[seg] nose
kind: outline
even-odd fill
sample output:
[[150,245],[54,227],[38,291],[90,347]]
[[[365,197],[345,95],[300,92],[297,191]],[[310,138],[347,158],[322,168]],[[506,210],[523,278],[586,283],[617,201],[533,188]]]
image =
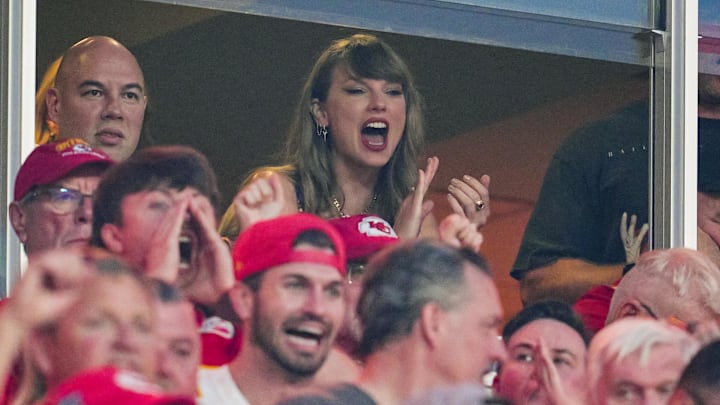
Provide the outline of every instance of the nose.
[[386,99],[387,96],[381,91],[372,91],[370,94],[370,103],[369,108],[373,111],[385,111],[387,106]]
[[93,214],[92,211],[92,207],[93,203],[91,195],[82,195],[81,200],[78,204],[78,207],[76,211],[76,218],[78,223],[92,223]]
[[122,114],[121,101],[118,96],[108,94],[106,98],[106,102],[105,107],[102,113],[102,119],[122,119]]
[[500,335],[494,339],[489,348],[491,356],[490,356],[493,360],[498,362],[502,364],[502,363],[506,361],[508,356],[505,344]]
[[116,330],[116,334],[114,342],[114,348],[119,351],[126,352],[131,352],[136,351],[139,343],[139,332],[133,325],[125,324],[118,324]]
[[158,377],[162,385],[169,381],[174,369],[172,361],[170,359],[170,355],[167,348],[162,348],[158,350],[157,357],[157,371]]
[[308,293],[304,303],[304,308],[303,308],[306,313],[314,315],[319,317],[323,317],[327,314],[328,310],[328,305],[327,298],[324,291],[320,288],[313,288]]

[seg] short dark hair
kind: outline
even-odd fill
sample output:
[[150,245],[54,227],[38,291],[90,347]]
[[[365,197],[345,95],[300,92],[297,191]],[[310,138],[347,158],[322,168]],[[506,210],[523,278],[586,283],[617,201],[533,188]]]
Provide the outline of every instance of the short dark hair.
[[682,374],[678,383],[677,387],[686,390],[688,394],[696,400],[696,403],[702,403],[696,399],[701,391],[711,390],[716,392],[720,391],[720,361],[720,341],[716,340],[708,344],[698,351],[686,367]]
[[502,334],[503,340],[507,343],[513,334],[528,324],[538,320],[549,319],[561,322],[577,332],[582,338],[586,346],[589,344],[589,336],[579,315],[568,305],[564,303],[555,301],[543,301],[524,308],[507,323],[504,328]]
[[467,262],[481,272],[490,276],[486,261],[480,256],[467,250],[459,251],[438,242],[422,240],[401,243],[386,250],[371,258],[367,267],[367,272],[357,310],[363,325],[364,331],[359,347],[360,356],[365,357],[386,343],[409,334],[419,317],[423,307],[430,302],[436,303],[445,310],[455,308],[467,299],[468,292],[465,280],[464,267]]
[[105,223],[122,224],[121,204],[124,197],[130,194],[163,186],[181,190],[192,186],[209,199],[216,213],[220,202],[220,195],[215,174],[205,156],[191,147],[176,145],[166,145],[146,148],[139,151],[126,161],[116,164],[106,172],[97,188],[93,208],[93,224],[91,244],[104,247],[100,231]]

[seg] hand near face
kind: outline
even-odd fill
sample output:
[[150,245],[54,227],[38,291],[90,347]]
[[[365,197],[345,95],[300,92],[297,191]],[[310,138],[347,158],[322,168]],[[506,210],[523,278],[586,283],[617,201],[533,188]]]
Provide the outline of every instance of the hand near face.
[[199,239],[197,245],[197,252],[194,252],[190,270],[196,275],[188,286],[179,286],[184,289],[190,300],[202,303],[216,303],[220,297],[234,285],[235,280],[231,255],[226,245],[216,230],[216,223],[214,215],[214,210],[209,200],[204,195],[199,195],[192,198],[189,202],[189,209],[191,216],[197,224],[197,235]]
[[180,192],[173,200],[172,204],[159,222],[148,244],[145,257],[145,274],[149,277],[158,279],[170,284],[175,285],[178,277],[178,273],[180,266],[180,252],[179,241],[189,204],[193,191],[187,189]]
[[479,180],[469,175],[465,175],[462,179],[452,179],[448,188],[449,193],[447,197],[450,205],[454,212],[467,217],[470,221],[478,227],[482,227],[486,223],[490,213],[490,197],[489,193],[490,175],[483,175]]
[[478,253],[483,241],[483,236],[478,230],[476,225],[470,222],[468,218],[454,212],[443,219],[439,226],[439,234],[440,240],[456,248],[466,248]]
[[417,238],[423,222],[425,218],[432,210],[434,203],[431,201],[424,201],[425,196],[434,177],[439,165],[439,160],[436,156],[427,159],[427,166],[425,170],[419,168],[418,175],[418,181],[413,192],[405,198],[396,216],[394,228],[396,232],[401,239]]
[[[145,270],[147,275],[177,286],[184,290],[190,300],[202,303],[215,303],[224,292],[230,289],[234,281],[231,257],[226,245],[217,232],[213,209],[208,199],[193,189],[187,189],[179,192],[173,199],[172,204],[157,225],[156,230],[150,240],[145,259]],[[180,235],[185,231],[192,232],[194,237],[188,269],[181,271]],[[184,225],[193,228],[184,230]]]
[[80,291],[84,281],[91,271],[83,259],[82,250],[70,249],[57,249],[30,256],[28,267],[21,280],[13,290],[12,297],[1,310],[19,331],[26,332],[43,325],[57,318],[63,311],[69,307]]
[[556,405],[581,405],[589,403],[588,393],[573,387],[572,385],[564,384],[554,363],[550,350],[545,342],[540,337],[535,356],[538,360],[535,362],[536,372],[540,380],[544,387],[550,401]]
[[282,186],[280,182],[280,175],[276,173],[266,177],[258,178],[243,188],[235,197],[233,201],[234,210],[240,224],[240,229],[245,229],[253,224],[257,222],[274,218],[291,212],[286,212],[286,197]]

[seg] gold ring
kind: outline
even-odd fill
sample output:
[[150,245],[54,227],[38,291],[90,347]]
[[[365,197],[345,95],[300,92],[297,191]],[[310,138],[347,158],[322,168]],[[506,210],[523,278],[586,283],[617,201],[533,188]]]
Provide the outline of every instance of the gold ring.
[[481,199],[475,201],[475,209],[476,211],[480,211],[484,209],[485,208],[485,204],[483,200]]

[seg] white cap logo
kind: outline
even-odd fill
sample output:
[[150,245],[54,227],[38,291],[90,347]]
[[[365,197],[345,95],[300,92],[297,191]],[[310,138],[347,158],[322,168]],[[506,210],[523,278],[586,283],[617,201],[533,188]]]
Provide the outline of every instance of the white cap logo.
[[74,153],[87,153],[92,152],[92,149],[88,145],[80,143],[73,145],[72,149]]
[[373,216],[366,216],[358,224],[358,231],[363,234],[369,237],[385,237],[398,238],[395,232],[388,222],[379,217]]

